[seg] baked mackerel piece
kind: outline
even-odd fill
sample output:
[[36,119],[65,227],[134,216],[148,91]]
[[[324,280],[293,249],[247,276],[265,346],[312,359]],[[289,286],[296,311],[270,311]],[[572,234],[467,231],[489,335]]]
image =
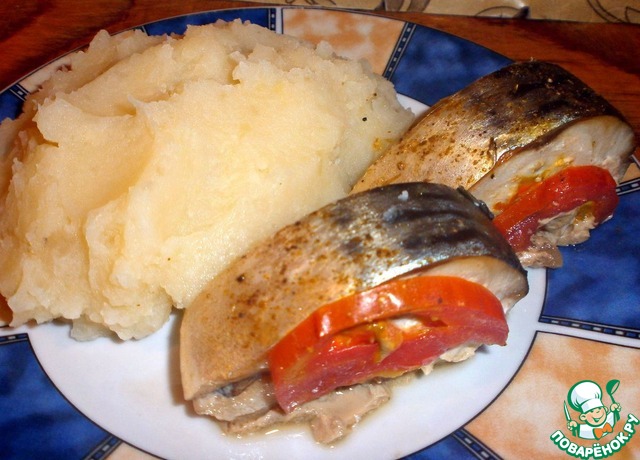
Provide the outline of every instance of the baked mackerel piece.
[[[615,108],[581,81],[560,67],[546,62],[530,61],[513,64],[486,76],[432,106],[400,142],[391,148],[372,165],[354,188],[354,192],[390,183],[420,181],[443,183],[452,187],[463,186],[485,203],[497,217],[496,223],[514,247],[525,266],[558,267],[563,263],[557,246],[582,242],[589,237],[589,231],[611,216],[617,203],[615,187],[625,172],[636,144],[632,129]],[[563,170],[563,176],[552,177]],[[526,191],[530,194],[521,202]]]
[[504,314],[528,291],[526,274],[512,249],[492,223],[481,206],[466,193],[440,184],[415,183],[391,185],[352,195],[331,204],[286,227],[238,259],[212,281],[185,311],[180,332],[180,361],[185,399],[193,400],[196,411],[223,421],[227,432],[244,433],[262,429],[272,424],[295,421],[309,421],[317,441],[330,442],[345,435],[353,423],[390,398],[389,379],[420,369],[429,370],[436,361],[458,361],[470,357],[480,344],[505,344],[508,330]]

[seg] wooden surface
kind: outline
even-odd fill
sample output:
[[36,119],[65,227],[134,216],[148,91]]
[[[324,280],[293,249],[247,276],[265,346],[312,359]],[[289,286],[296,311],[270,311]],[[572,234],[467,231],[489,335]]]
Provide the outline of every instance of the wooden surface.
[[[495,19],[429,15],[422,13],[393,13],[380,11],[375,13],[439,29],[476,42],[515,60],[540,59],[560,64],[583,80],[606,98],[621,111],[640,136],[640,26],[625,24],[594,24],[527,20],[523,19]],[[0,89],[7,87],[25,75],[60,55],[87,44],[96,32],[103,29],[113,32],[172,16],[214,9],[261,6],[257,3],[201,0],[1,0],[0,5]]]

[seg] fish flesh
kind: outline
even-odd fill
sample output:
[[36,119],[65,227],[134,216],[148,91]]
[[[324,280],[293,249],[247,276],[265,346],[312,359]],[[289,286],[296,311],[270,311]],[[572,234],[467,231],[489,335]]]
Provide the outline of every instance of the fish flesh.
[[[211,281],[184,313],[180,334],[180,359],[184,395],[205,413],[216,414],[221,395],[210,396],[236,383],[244,387],[246,381],[254,382],[268,372],[267,353],[283,337],[321,306],[402,276],[445,275],[462,277],[485,286],[500,300],[505,312],[528,292],[526,273],[512,249],[496,229],[482,207],[467,194],[444,185],[415,182],[381,187],[352,195],[323,207],[288,226],[254,247]],[[479,344],[469,344],[443,357],[450,362],[470,357]],[[243,422],[248,415],[241,409]]]
[[181,361],[183,365],[183,386],[187,400],[230,382],[247,378],[265,366],[266,351],[317,308],[343,297],[362,291],[399,276],[455,259],[485,256],[498,260],[514,281],[509,297],[520,298],[526,289],[526,275],[514,253],[481,210],[464,195],[443,185],[417,182],[384,187],[353,195],[333,203],[284,228],[239,258],[209,283],[185,312],[181,329]]
[[[576,77],[559,66],[541,61],[515,62],[480,79],[458,92],[438,102],[410,129],[399,143],[393,146],[375,161],[353,188],[353,193],[386,184],[419,181],[440,183],[454,187],[462,186],[480,200],[484,201],[494,214],[500,214],[502,204],[512,201],[523,181],[538,182],[568,167],[590,165],[606,169],[617,183],[622,177],[637,143],[632,128],[612,105]],[[599,223],[579,218],[578,212],[570,218],[564,213],[558,216],[563,224],[544,222],[546,234],[520,256],[527,266],[559,266],[556,244],[575,244],[588,238],[589,230]],[[541,252],[540,257],[534,256],[536,251]]]

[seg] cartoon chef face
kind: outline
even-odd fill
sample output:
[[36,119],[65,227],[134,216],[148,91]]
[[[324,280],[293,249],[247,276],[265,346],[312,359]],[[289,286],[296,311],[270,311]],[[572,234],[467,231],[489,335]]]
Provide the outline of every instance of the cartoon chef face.
[[601,425],[605,422],[608,412],[606,407],[597,407],[583,413],[579,416],[580,420],[592,426],[596,427]]
[[607,413],[607,409],[602,402],[602,389],[594,382],[587,380],[576,383],[570,390],[568,400],[574,409],[581,412],[580,420],[592,426],[600,426],[606,419]]

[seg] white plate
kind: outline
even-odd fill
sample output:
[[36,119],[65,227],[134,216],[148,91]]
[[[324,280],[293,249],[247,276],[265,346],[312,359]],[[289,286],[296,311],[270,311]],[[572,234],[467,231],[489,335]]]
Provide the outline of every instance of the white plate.
[[[196,416],[182,399],[177,360],[178,314],[160,331],[143,341],[120,343],[104,338],[88,344],[70,340],[67,326],[48,324],[32,328],[2,329],[0,349],[0,376],[9,389],[0,394],[0,407],[4,412],[0,426],[7,458],[25,458],[35,455],[103,458],[129,445],[135,448],[126,455],[141,454],[136,449],[164,458],[355,458],[388,459],[413,454],[413,459],[452,456],[459,458],[490,458],[512,452],[508,439],[496,434],[486,438],[488,418],[500,423],[508,431],[525,419],[521,412],[531,411],[536,418],[543,409],[551,413],[539,431],[530,429],[529,444],[541,446],[533,454],[560,452],[548,436],[565,425],[562,402],[575,374],[581,372],[588,378],[613,378],[595,373],[597,368],[578,363],[578,369],[567,369],[567,376],[543,377],[554,403],[531,405],[547,365],[566,358],[552,349],[540,358],[536,353],[558,340],[570,343],[578,354],[584,345],[602,344],[615,350],[622,346],[637,353],[639,324],[635,317],[618,321],[588,299],[564,301],[569,291],[587,286],[585,279],[604,278],[603,268],[580,263],[585,251],[602,261],[608,254],[597,240],[580,248],[565,251],[566,267],[549,275],[543,270],[529,270],[530,294],[509,313],[510,336],[507,347],[483,347],[474,358],[462,363],[438,367],[431,375],[396,388],[391,402],[364,419],[345,440],[330,448],[316,444],[304,428],[292,427],[241,439],[223,435],[217,425],[207,417]],[[345,56],[370,58],[374,69],[394,82],[404,104],[417,111],[507,63],[508,59],[467,41],[420,26],[366,14],[339,11],[275,7],[217,11],[169,19],[143,26],[150,33],[182,32],[186,25],[240,17],[284,33],[329,40]],[[604,241],[616,234],[617,255],[637,251],[638,245],[633,238],[618,235],[638,234],[637,225],[630,217],[637,208],[637,177],[619,189],[625,204],[620,216],[601,233]],[[628,305],[638,305],[638,258],[618,256],[606,273],[617,275],[627,296],[612,307],[621,312]],[[35,73],[0,94],[0,116],[16,116],[24,92],[35,88],[60,61]],[[640,412],[640,396],[627,390],[634,382],[622,382],[620,393],[628,407]],[[589,281],[589,289],[596,289],[594,298],[607,297],[610,287]],[[528,371],[527,363],[535,363],[537,372]],[[35,356],[41,367],[27,365]],[[74,420],[73,425],[61,423],[67,417]]]

